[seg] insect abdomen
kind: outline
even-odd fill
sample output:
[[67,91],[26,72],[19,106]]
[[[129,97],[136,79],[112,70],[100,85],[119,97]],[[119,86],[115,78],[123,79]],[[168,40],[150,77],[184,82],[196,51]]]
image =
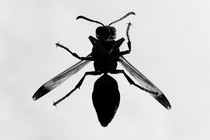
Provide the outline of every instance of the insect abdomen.
[[106,74],[104,74],[95,82],[92,96],[93,104],[95,109],[97,113],[98,119],[102,126],[106,127],[111,121],[113,118],[118,108],[120,100],[120,94],[118,89],[118,85],[115,79],[114,79],[110,76]]

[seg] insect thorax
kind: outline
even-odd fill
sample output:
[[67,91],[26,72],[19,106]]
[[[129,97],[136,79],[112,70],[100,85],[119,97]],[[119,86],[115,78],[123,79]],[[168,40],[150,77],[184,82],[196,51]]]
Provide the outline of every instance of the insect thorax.
[[94,59],[94,67],[96,71],[99,71],[103,73],[106,72],[104,73],[109,72],[111,72],[116,69],[117,65],[118,57],[116,57],[116,55],[119,51],[119,49],[116,50],[110,54],[109,51],[110,53],[110,51],[114,46],[115,41],[110,41],[106,42],[102,41],[98,41],[96,46],[93,46],[92,52],[92,56]]

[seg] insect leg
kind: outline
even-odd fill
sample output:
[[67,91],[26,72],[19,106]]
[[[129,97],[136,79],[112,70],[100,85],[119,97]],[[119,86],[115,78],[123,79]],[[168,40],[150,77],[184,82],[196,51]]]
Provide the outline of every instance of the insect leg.
[[128,23],[127,30],[126,31],[126,35],[128,40],[127,44],[129,49],[130,52],[131,50],[131,43],[129,35],[129,28],[130,30],[131,23]]
[[75,89],[73,89],[67,94],[63,97],[52,104],[55,106],[66,98],[78,88],[80,88],[80,87],[82,84],[84,80],[87,75],[99,75],[102,73],[94,71],[89,71],[91,72],[86,72],[77,84],[74,88]]
[[130,84],[135,86],[141,89],[142,90],[150,93],[155,95],[159,94],[157,92],[151,91],[147,89],[146,89],[143,87],[135,83],[124,71],[125,70],[116,70],[111,73],[113,74],[121,74],[119,73],[124,74],[125,77]]
[[132,23],[128,23],[127,30],[126,31],[126,35],[128,40],[127,44],[128,46],[128,50],[120,52],[121,53],[117,54],[117,57],[120,56],[127,54],[129,54],[131,51],[131,43],[129,35],[129,31],[131,24]]
[[91,60],[89,61],[93,60],[91,56],[83,57],[78,56],[76,53],[74,53],[66,47],[61,44],[59,43],[60,42],[56,43],[56,46],[64,49],[70,53],[75,57],[78,59],[83,60]]

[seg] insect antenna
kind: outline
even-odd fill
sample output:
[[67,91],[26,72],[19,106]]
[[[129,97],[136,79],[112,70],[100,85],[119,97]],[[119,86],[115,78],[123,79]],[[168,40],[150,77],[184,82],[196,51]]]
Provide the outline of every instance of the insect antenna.
[[131,15],[135,15],[135,13],[134,12],[130,12],[128,13],[119,19],[112,22],[107,26],[109,26],[117,22],[122,20],[128,16]]
[[98,21],[93,20],[83,16],[79,16],[75,19],[84,19],[88,21],[97,23],[102,25],[103,27],[104,25],[104,24]]

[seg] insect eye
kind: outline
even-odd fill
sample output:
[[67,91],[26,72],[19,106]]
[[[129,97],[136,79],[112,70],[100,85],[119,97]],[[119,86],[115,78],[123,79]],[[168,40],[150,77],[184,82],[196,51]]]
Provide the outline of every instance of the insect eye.
[[96,30],[96,36],[100,36],[104,34],[104,33],[103,29],[104,31],[103,27],[98,27]]
[[99,26],[96,30],[96,37],[101,40],[106,40],[108,38],[110,30],[109,28],[100,26],[100,28]]
[[114,27],[110,27],[110,32],[111,38],[109,39],[115,39],[116,37],[116,29]]

